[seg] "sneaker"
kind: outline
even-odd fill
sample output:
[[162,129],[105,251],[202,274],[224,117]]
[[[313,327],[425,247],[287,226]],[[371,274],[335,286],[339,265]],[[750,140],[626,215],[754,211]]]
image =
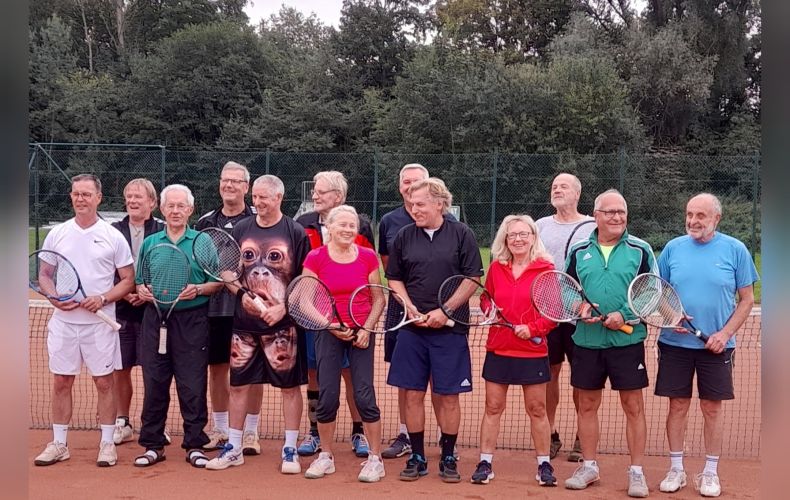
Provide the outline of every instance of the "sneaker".
[[328,474],[333,474],[335,471],[334,460],[332,455],[327,452],[320,452],[318,458],[313,461],[305,473],[305,478],[314,479],[321,478]]
[[218,456],[208,461],[205,465],[205,469],[212,470],[223,470],[233,466],[239,466],[244,464],[244,456],[241,450],[237,450],[229,443],[225,443],[221,448],[221,450]]
[[536,478],[540,486],[549,486],[551,487],[556,486],[557,481],[554,475],[554,470],[550,463],[543,461],[538,467],[538,472]]
[[242,439],[242,453],[245,455],[260,455],[261,451],[259,440],[259,437],[257,431],[244,431]]
[[392,440],[389,447],[382,451],[381,456],[386,459],[397,458],[402,456],[407,453],[411,453],[412,449],[408,435],[401,432],[397,437]]
[[628,475],[629,475],[628,497],[634,497],[643,498],[649,496],[649,491],[644,474],[642,473],[635,472],[629,469]]
[[98,456],[97,461],[97,466],[101,467],[105,467],[114,466],[117,461],[117,455],[115,443],[103,441],[100,444]]
[[292,447],[285,447],[282,451],[282,456],[281,473],[286,474],[297,474],[301,473],[301,467],[296,449]]
[[421,477],[427,475],[427,462],[425,458],[418,454],[412,453],[407,461],[405,468],[400,473],[399,479],[406,481],[415,481]]
[[443,457],[439,464],[439,475],[442,479],[443,482],[452,483],[457,483],[461,481],[461,477],[457,469],[457,461],[454,456],[446,456],[448,457]]
[[555,431],[551,434],[550,451],[550,459],[554,459],[557,455],[562,446],[562,443],[559,436],[559,433]]
[[572,450],[566,459],[570,462],[578,463],[580,459],[583,460],[583,457],[580,442],[577,435]]
[[352,449],[357,457],[367,457],[369,454],[369,444],[367,439],[365,435],[360,433],[356,433],[351,436]]
[[377,482],[386,475],[383,463],[381,459],[374,455],[369,455],[367,460],[362,463],[362,469],[358,477],[358,481],[368,483]]
[[68,460],[70,457],[69,451],[66,444],[55,441],[48,443],[44,451],[35,458],[34,463],[37,466],[42,466],[51,465],[57,462]]
[[311,456],[321,451],[320,441],[320,437],[309,432],[305,437],[303,441],[299,446],[297,450],[298,455],[303,456]]
[[208,450],[221,449],[228,441],[228,437],[227,433],[223,433],[215,429],[211,429],[213,430],[208,434],[209,442],[203,445],[203,449]]
[[491,463],[485,460],[481,460],[477,465],[475,472],[472,474],[471,481],[474,484],[488,484],[495,476],[494,472],[493,472]]
[[716,473],[701,473],[696,476],[695,486],[701,495],[707,497],[718,497],[721,493],[721,488],[719,479]]
[[115,423],[115,427],[113,433],[113,443],[117,445],[133,440],[133,429],[126,419],[118,418]]
[[570,489],[579,490],[584,489],[589,485],[599,481],[600,478],[599,473],[599,468],[594,466],[587,466],[582,462],[580,466],[576,469],[571,477],[565,480],[565,488]]
[[687,485],[687,476],[684,470],[672,468],[668,472],[665,478],[661,482],[659,488],[661,492],[676,492]]

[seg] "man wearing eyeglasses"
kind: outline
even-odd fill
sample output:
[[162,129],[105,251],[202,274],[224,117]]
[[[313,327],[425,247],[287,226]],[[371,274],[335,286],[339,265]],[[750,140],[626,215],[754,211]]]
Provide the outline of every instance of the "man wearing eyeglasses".
[[[221,447],[228,441],[229,423],[229,367],[235,298],[226,288],[212,296],[209,301],[209,387],[211,399],[213,428],[208,435],[210,440],[203,448],[207,449],[216,449]],[[250,173],[244,165],[229,160],[223,167],[220,174],[219,191],[222,202],[221,206],[203,215],[196,223],[195,229],[199,231],[212,227],[221,228],[230,234],[238,222],[256,213],[255,208],[245,203],[245,197],[249,190]],[[257,425],[244,429],[243,442],[243,452],[248,455],[256,455],[260,453]],[[261,399],[262,395],[262,385],[254,385],[249,397]],[[246,420],[250,422],[258,422],[257,413]]]
[[[602,193],[595,199],[594,212],[596,228],[587,240],[573,244],[566,260],[566,272],[579,281],[589,298],[606,317],[592,316],[590,306],[585,304],[581,310],[582,321],[577,322],[573,338],[575,345],[572,365],[571,384],[579,393],[578,432],[584,461],[564,484],[567,489],[583,489],[600,479],[596,456],[599,434],[598,412],[605,383],[608,377],[612,389],[618,391],[622,407],[626,416],[626,433],[631,462],[628,474],[628,495],[632,497],[646,497],[650,493],[642,468],[646,437],[643,390],[649,383],[645,364],[644,343],[647,333],[645,325],[640,323],[628,306],[627,291],[629,284],[637,274],[658,271],[652,248],[648,243],[629,234],[626,228],[628,214],[626,200],[617,190],[611,189]],[[627,323],[633,325],[633,331],[630,335],[618,330]]]

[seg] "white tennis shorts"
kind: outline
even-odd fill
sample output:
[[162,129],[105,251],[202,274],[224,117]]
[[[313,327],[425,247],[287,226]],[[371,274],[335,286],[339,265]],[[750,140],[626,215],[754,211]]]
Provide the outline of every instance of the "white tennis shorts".
[[80,373],[83,361],[91,376],[103,376],[121,368],[121,354],[119,336],[111,327],[102,321],[90,324],[77,324],[64,322],[53,316],[48,323],[48,333],[47,342],[49,358],[49,368],[52,373],[60,375],[76,375]]

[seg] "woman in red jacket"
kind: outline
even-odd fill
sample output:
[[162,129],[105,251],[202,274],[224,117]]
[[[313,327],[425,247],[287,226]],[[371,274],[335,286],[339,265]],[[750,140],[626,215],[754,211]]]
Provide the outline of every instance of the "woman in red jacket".
[[[490,326],[486,346],[486,355],[482,375],[486,382],[485,412],[482,418],[480,436],[480,461],[471,479],[474,484],[487,484],[494,476],[492,465],[493,455],[500,427],[500,420],[507,403],[507,392],[510,385],[521,385],[530,422],[532,440],[536,449],[538,465],[537,480],[541,486],[556,486],[549,455],[550,428],[546,412],[546,387],[550,377],[546,336],[557,324],[540,316],[531,301],[531,287],[536,276],[544,271],[554,269],[551,258],[539,238],[537,226],[531,217],[524,215],[508,215],[501,223],[491,248],[493,260],[487,274],[485,286],[504,316],[517,325],[515,330],[500,326]],[[541,341],[536,343],[531,337],[539,337]]]

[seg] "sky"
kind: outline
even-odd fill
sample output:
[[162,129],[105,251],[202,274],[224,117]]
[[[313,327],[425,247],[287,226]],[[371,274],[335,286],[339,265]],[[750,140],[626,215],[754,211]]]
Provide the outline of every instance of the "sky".
[[262,18],[267,19],[272,14],[278,12],[283,4],[297,9],[308,16],[313,11],[324,24],[339,27],[340,12],[342,5],[342,0],[252,0],[252,5],[248,4],[243,11],[249,16],[251,25],[257,25]]

